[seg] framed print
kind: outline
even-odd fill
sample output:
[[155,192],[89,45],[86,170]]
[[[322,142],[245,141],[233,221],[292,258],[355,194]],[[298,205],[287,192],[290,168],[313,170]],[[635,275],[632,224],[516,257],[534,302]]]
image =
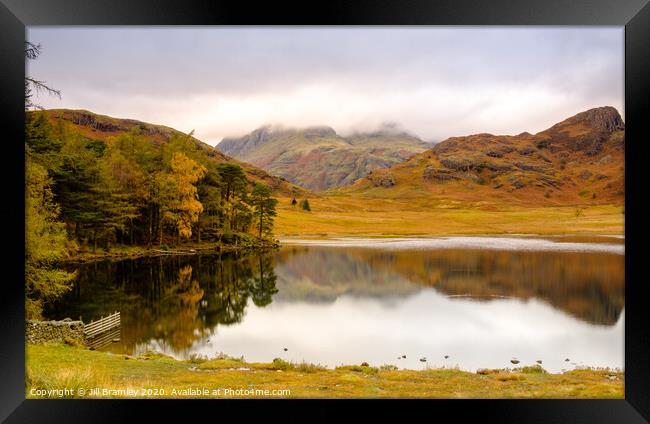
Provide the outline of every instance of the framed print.
[[[128,420],[134,406],[167,413],[187,399],[216,400],[233,412],[245,401],[266,400],[263,408],[245,408],[263,416],[289,413],[296,404],[336,419],[332,399],[363,400],[361,415],[444,410],[462,419],[492,416],[511,422],[648,422],[648,298],[641,267],[643,228],[650,36],[650,8],[646,1],[546,2],[331,2],[315,5],[147,2],[4,1],[0,4],[6,197],[3,207],[8,275],[4,302],[2,419],[22,423],[62,416],[69,420]],[[376,402],[418,398],[429,402]]]

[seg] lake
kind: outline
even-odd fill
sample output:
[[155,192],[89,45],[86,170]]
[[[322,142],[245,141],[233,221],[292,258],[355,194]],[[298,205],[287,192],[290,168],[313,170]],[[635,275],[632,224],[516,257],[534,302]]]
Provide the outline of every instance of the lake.
[[220,352],[255,362],[269,362],[278,357],[294,362],[306,361],[332,367],[343,364],[395,365],[400,368],[453,367],[473,371],[479,368],[513,367],[509,360],[517,358],[520,366],[543,361],[543,367],[553,373],[581,366],[624,368],[624,239],[611,237],[585,238],[455,237],[428,239],[384,239],[286,240],[279,252],[257,255],[186,255],[88,263],[75,266],[79,274],[73,290],[45,311],[48,319],[81,318],[86,322],[120,310],[122,319],[121,339],[100,349],[133,355],[152,349],[184,360],[194,354],[212,356]]

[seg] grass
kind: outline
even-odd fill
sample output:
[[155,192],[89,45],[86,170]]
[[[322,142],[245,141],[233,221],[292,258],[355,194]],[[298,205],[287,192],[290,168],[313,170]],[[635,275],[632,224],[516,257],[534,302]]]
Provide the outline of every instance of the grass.
[[310,198],[311,213],[290,205],[291,199],[280,198],[274,232],[279,238],[323,238],[345,236],[407,236],[529,234],[552,235],[579,234],[624,234],[624,217],[622,206],[610,205],[584,206],[582,216],[575,216],[576,206],[529,207],[481,202],[466,202],[417,197],[402,200],[343,195],[329,195]]
[[[247,363],[241,358],[233,358],[222,355],[215,359],[179,361],[164,355],[148,353],[136,357],[90,350],[70,345],[27,345],[26,398],[65,397],[102,398],[107,397],[196,397],[191,391],[201,389],[201,397],[372,398],[624,398],[624,373],[595,369],[580,369],[558,374],[524,371],[527,367],[511,370],[494,370],[484,374],[472,373],[456,369],[397,370],[391,366],[343,366],[332,369],[310,364],[296,364],[277,359],[270,363]],[[104,394],[89,395],[90,388],[108,389]],[[46,390],[75,389],[74,393],[48,392]],[[277,397],[272,390],[290,390]],[[84,396],[79,395],[80,388],[87,390]],[[230,389],[232,394],[226,394],[225,389]],[[252,389],[260,392],[244,392]]]

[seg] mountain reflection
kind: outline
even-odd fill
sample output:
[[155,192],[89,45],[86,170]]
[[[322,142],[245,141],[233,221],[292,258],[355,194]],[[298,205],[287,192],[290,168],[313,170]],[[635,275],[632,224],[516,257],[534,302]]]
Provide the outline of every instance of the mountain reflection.
[[487,250],[400,250],[390,251],[362,248],[293,247],[282,250],[277,259],[281,297],[296,299],[296,287],[314,286],[313,292],[319,292],[319,300],[332,300],[342,294],[360,294],[378,296],[406,295],[427,286],[443,294],[484,301],[507,297],[525,300],[533,298],[545,301],[554,307],[592,324],[615,325],[624,307],[624,256],[610,253],[579,252],[527,251],[520,252]]
[[122,318],[121,341],[106,347],[111,351],[132,353],[153,343],[165,351],[187,353],[198,343],[207,343],[212,336],[218,337],[219,327],[236,325],[244,320],[247,308],[263,308],[269,305],[302,302],[313,304],[331,304],[344,295],[350,298],[370,298],[393,304],[425,290],[433,290],[443,295],[484,302],[504,297],[522,300],[537,299],[586,323],[610,326],[616,324],[624,307],[624,256],[604,253],[550,252],[512,252],[481,250],[421,250],[387,251],[363,248],[303,247],[286,247],[275,253],[245,256],[190,255],[101,262],[79,265],[79,276],[74,290],[46,311],[48,318],[59,319],[67,317],[89,321],[119,310]]

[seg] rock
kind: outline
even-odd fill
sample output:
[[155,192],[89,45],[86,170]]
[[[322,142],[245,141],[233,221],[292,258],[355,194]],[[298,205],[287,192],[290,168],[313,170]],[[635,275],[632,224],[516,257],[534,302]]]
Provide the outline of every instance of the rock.
[[84,324],[80,321],[74,321],[69,318],[59,321],[45,321],[29,320],[25,322],[25,338],[27,343],[37,344],[46,343],[65,343],[71,345],[87,345],[86,336],[84,330]]
[[518,151],[519,154],[523,156],[527,156],[535,152],[535,149],[531,147],[524,147]]
[[520,189],[524,187],[525,187],[525,183],[515,176],[511,176],[508,180],[514,189]]
[[369,367],[369,364],[366,362],[362,362],[361,365],[363,367]]
[[596,163],[601,165],[610,163],[613,159],[611,155],[612,154],[609,154],[603,157],[599,160]]
[[381,187],[388,188],[393,186],[396,184],[395,179],[393,175],[388,173],[383,174],[373,174],[368,176],[368,179],[372,182],[375,187]]
[[590,178],[593,174],[590,171],[586,170],[579,174],[578,177],[579,178],[583,180],[586,180]]
[[425,180],[432,181],[438,183],[443,183],[447,181],[456,180],[460,178],[452,174],[449,170],[441,168],[437,168],[432,166],[427,166],[423,173],[423,177]]
[[548,169],[546,167],[529,164],[521,162],[518,162],[514,164],[517,168],[526,171],[544,172]]

